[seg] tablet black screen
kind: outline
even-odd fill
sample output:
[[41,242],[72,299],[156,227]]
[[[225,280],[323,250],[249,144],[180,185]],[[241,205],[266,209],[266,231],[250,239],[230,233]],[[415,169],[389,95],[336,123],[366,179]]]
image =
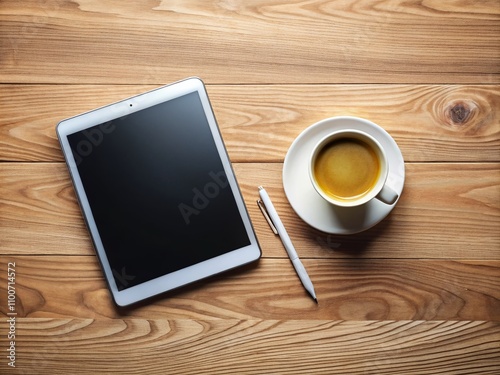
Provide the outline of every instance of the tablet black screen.
[[118,288],[122,290],[166,274],[248,245],[250,242],[225,173],[198,94],[192,93],[181,97],[88,129],[71,134],[68,138],[93,215]]

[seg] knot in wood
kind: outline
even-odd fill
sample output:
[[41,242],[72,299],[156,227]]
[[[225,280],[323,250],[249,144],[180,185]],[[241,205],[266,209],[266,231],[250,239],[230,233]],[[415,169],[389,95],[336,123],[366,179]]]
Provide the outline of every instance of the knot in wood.
[[452,122],[456,124],[463,124],[467,122],[470,117],[472,111],[471,108],[466,104],[468,103],[460,102],[459,103],[455,103],[449,110],[449,116]]
[[471,131],[475,131],[478,125],[479,106],[474,100],[464,99],[459,99],[448,102],[440,112],[441,114],[442,120],[441,124],[451,130],[466,133]]

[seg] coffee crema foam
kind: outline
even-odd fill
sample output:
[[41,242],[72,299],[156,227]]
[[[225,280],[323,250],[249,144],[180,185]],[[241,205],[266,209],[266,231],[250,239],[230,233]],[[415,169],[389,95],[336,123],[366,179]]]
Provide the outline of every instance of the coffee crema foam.
[[376,153],[370,145],[363,141],[353,138],[339,138],[327,144],[319,151],[314,164],[314,176],[319,187],[328,195],[337,200],[352,200],[357,199],[368,193],[375,185],[379,176],[380,170],[380,162]]

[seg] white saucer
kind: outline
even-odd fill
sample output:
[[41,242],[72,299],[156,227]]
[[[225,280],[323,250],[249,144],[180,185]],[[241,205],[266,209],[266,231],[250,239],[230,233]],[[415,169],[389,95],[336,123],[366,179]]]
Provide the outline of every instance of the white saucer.
[[355,117],[346,116],[326,119],[312,125],[303,131],[295,140],[290,147],[286,155],[283,168],[283,182],[285,193],[289,202],[299,217],[311,226],[323,232],[335,234],[352,234],[367,230],[381,221],[391,212],[399,199],[393,205],[388,205],[378,200],[374,199],[362,206],[351,208],[344,208],[336,207],[328,203],[316,192],[309,178],[308,165],[313,148],[322,138],[333,131],[348,128],[364,131],[377,139],[386,152],[389,165],[389,171],[386,183],[401,196],[405,178],[405,170],[403,157],[398,146],[392,137],[381,127],[367,120]]

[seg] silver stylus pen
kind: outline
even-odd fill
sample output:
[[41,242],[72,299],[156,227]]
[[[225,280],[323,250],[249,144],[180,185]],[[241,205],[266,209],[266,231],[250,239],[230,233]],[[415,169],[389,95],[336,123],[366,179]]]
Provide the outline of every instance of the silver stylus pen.
[[276,230],[275,233],[279,235],[281,240],[296,271],[304,287],[314,299],[318,303],[313,285],[302,263],[299,258],[290,238],[287,233],[266,191],[262,186],[258,186],[261,201],[257,202],[267,220],[268,219],[267,214],[272,222],[272,223],[268,221],[270,225],[273,224]]

